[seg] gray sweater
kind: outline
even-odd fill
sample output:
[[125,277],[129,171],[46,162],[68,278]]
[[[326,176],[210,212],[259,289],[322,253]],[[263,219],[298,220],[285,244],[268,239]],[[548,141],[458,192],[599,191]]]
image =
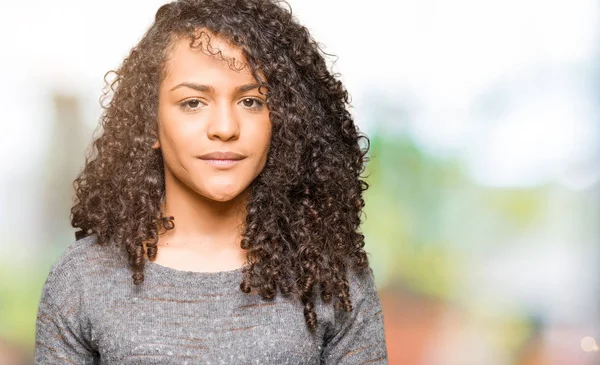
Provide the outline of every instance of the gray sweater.
[[145,281],[137,287],[133,284],[125,255],[115,244],[104,246],[96,244],[96,234],[72,243],[52,266],[42,291],[36,326],[35,363],[40,364],[283,364],[388,364],[381,305],[374,283],[373,272],[361,278],[349,273],[350,293],[354,308],[352,312],[334,311],[332,305],[322,303],[318,294],[315,304],[318,324],[315,336],[311,335],[305,322],[302,304],[279,295],[272,301],[263,300],[258,294],[245,294],[238,288],[242,278],[242,269],[217,272],[199,272],[181,271],[146,260]]

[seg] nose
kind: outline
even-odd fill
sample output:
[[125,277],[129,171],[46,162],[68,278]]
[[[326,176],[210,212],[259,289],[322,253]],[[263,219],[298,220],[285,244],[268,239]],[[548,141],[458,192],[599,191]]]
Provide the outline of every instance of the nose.
[[239,130],[240,132],[238,117],[232,107],[226,103],[220,103],[209,116],[208,126],[207,130],[208,138],[213,139],[217,139],[225,141],[239,138]]

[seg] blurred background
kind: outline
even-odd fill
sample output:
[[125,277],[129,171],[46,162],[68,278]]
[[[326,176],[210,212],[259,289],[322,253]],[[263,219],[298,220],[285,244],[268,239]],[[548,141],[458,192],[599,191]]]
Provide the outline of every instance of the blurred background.
[[[329,62],[350,91],[356,124],[372,139],[363,230],[383,307],[390,364],[415,365],[600,365],[600,225],[600,2],[591,0],[394,0],[347,1],[289,0],[293,12],[330,54]],[[33,364],[36,311],[43,283],[54,260],[75,239],[69,221],[73,179],[83,166],[84,154],[101,113],[99,101],[105,72],[118,66],[152,21],[155,11],[165,0],[83,2],[70,0],[1,2],[0,9],[0,124],[0,365]]]

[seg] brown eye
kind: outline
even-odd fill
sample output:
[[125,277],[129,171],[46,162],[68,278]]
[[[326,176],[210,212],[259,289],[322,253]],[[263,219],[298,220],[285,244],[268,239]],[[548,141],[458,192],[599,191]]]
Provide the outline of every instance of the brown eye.
[[199,109],[199,108],[203,103],[198,99],[189,99],[180,103],[180,108],[185,111],[193,111]]
[[246,99],[242,99],[241,104],[245,107],[251,110],[257,111],[261,109],[264,105],[263,101],[256,98],[244,98]]

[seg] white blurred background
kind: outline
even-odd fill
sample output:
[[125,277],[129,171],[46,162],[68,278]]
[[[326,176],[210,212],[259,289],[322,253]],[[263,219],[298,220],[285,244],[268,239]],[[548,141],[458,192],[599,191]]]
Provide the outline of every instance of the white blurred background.
[[[600,354],[595,341],[600,341],[600,228],[600,2],[589,0],[483,0],[398,0],[394,1],[289,0],[293,13],[330,55],[333,72],[339,72],[352,97],[352,111],[359,126],[372,140],[372,155],[364,232],[384,307],[390,364],[467,365],[544,364],[600,364]],[[0,332],[0,364],[31,364],[36,310],[43,282],[53,261],[74,238],[69,219],[72,180],[82,167],[84,154],[101,113],[99,101],[106,71],[116,68],[141,37],[163,1],[40,1],[0,3],[0,122]]]

